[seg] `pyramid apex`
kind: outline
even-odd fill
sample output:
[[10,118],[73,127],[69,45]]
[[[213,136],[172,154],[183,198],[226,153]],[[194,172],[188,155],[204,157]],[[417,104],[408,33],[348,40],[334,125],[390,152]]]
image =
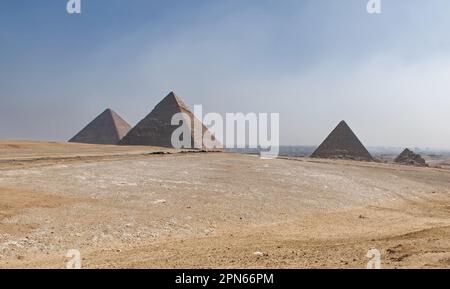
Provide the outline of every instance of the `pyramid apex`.
[[167,95],[166,97],[173,97],[177,98],[178,96],[174,91],[170,91]]
[[187,109],[187,107],[186,105],[181,99],[174,91],[170,91],[168,95],[157,105],[159,105],[170,102],[174,102],[177,106],[182,107],[186,109]]
[[172,97],[179,98],[179,97],[174,91],[170,91],[168,95],[166,96],[168,97]]
[[113,115],[117,115],[117,114],[114,110],[110,108],[106,108],[103,112],[102,114],[109,114],[113,116]]

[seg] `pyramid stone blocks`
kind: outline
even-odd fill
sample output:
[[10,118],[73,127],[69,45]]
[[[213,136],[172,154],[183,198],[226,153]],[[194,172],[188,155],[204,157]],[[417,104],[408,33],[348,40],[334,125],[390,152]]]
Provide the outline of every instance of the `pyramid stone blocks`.
[[[185,137],[190,137],[191,141],[191,148],[204,148],[202,138],[207,133],[213,139],[208,130],[193,114],[180,98],[174,92],[170,92],[150,113],[133,128],[129,132],[119,143],[121,145],[138,145],[164,147],[172,148],[172,134],[181,125],[172,125],[171,122],[174,115],[178,113],[184,113],[188,119],[182,120],[190,125],[190,135]],[[196,136],[193,129],[195,127],[199,127],[202,131],[202,135]]]
[[425,160],[421,156],[421,155],[415,153],[407,148],[406,148],[395,160],[394,162],[400,164],[414,166],[426,167],[428,166]]
[[71,139],[68,141],[75,143],[98,144],[116,145],[126,134],[130,129],[130,125],[117,114],[117,113],[110,109],[107,109],[97,117],[83,129]]
[[310,157],[317,158],[322,158],[345,159],[365,161],[373,161],[373,158],[348,125],[345,121],[339,122],[339,124],[324,141]]

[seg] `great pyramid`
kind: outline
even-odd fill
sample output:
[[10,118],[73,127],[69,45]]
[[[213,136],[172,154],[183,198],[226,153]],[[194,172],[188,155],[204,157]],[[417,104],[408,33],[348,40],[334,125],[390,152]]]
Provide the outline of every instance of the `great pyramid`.
[[417,154],[407,148],[395,159],[395,163],[403,164],[404,165],[417,166],[426,167],[428,166],[425,160],[425,159],[422,158],[420,154]]
[[191,148],[205,148],[202,140],[202,136],[195,136],[193,127],[201,127],[203,135],[208,134],[209,138],[213,140],[216,144],[214,136],[212,136],[208,130],[193,114],[180,98],[174,92],[170,92],[150,113],[133,128],[129,132],[119,143],[121,145],[139,145],[165,147],[171,148],[173,147],[171,139],[174,131],[182,125],[171,125],[171,121],[173,116],[178,113],[184,113],[191,119],[184,122],[190,125],[190,138]]
[[373,161],[373,158],[364,146],[350,128],[345,121],[341,121],[338,125],[325,140],[310,157],[317,158],[323,158],[346,159],[366,161]]
[[117,113],[110,109],[107,109],[97,117],[69,141],[75,143],[98,144],[105,144],[116,145],[127,133],[130,130],[131,126],[117,114]]

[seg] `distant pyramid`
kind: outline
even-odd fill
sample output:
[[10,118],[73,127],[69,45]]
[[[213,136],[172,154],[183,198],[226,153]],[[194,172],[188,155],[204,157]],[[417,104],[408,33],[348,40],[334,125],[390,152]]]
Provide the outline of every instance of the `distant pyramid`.
[[[194,125],[201,128],[203,134],[210,134],[208,130],[193,114],[183,102],[174,92],[170,92],[153,110],[153,111],[142,120],[133,128],[129,132],[119,143],[121,145],[139,145],[165,147],[172,148],[172,134],[181,125],[171,125],[171,121],[173,116],[178,113],[185,113],[190,119],[190,126],[191,148],[199,147],[204,148],[202,141],[202,136],[196,138],[194,135]],[[214,140],[214,137],[210,135],[210,138]],[[185,121],[189,124],[188,120]]]
[[425,159],[422,158],[420,154],[417,154],[407,148],[395,159],[395,161],[393,162],[405,165],[418,166],[426,167],[428,166],[425,160]]
[[107,109],[102,113],[71,139],[68,141],[75,143],[98,144],[105,144],[116,145],[126,133],[130,130],[131,126],[116,113],[110,109]]
[[367,161],[372,161],[373,159],[370,154],[350,128],[345,121],[339,122],[339,124],[324,141],[311,156],[315,158],[324,158],[347,159]]

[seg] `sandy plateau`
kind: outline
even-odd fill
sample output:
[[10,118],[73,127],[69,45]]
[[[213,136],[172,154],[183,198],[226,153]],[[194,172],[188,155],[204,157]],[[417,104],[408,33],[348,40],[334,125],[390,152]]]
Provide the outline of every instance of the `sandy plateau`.
[[83,267],[88,268],[365,268],[368,261],[367,251],[374,248],[381,251],[382,268],[450,268],[450,171],[445,167],[417,168],[389,164],[343,161],[315,160],[306,158],[266,160],[253,156],[228,153],[187,153],[147,147],[125,147],[23,142],[0,142],[0,268],[65,268],[67,250],[80,249]]

